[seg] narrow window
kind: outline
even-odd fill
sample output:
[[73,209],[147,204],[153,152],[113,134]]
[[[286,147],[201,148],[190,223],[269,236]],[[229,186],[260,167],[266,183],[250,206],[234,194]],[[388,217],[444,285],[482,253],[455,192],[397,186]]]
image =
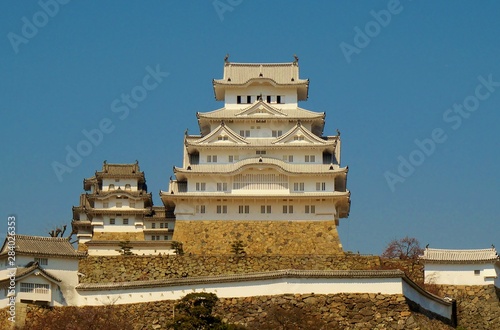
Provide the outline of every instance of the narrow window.
[[205,212],[205,205],[197,205],[196,208],[196,213],[204,214]]
[[217,183],[217,191],[227,191],[227,183],[225,182],[223,183]]
[[305,213],[311,213],[311,214],[315,213],[315,205],[305,205]]
[[110,225],[115,225],[115,220],[116,219],[112,218],[110,220]]
[[480,276],[480,270],[474,270],[474,275],[478,276],[479,274]]
[[325,191],[326,189],[326,182],[316,182],[316,191]]
[[206,189],[206,183],[204,182],[197,182],[196,185],[196,191],[205,191]]
[[305,185],[303,182],[298,182],[294,183],[294,191],[304,191]]
[[226,214],[227,212],[227,205],[217,205],[217,208],[216,209],[218,214]]
[[248,104],[252,103],[252,96],[248,95],[247,98],[247,102]]
[[156,223],[153,222],[151,225],[151,228],[154,229],[156,228]]
[[305,155],[305,162],[309,162],[314,163],[315,161],[315,155]]
[[281,104],[282,102],[282,97],[279,95],[277,95],[276,98],[276,103]]
[[48,264],[48,259],[46,258],[35,258],[34,260],[36,263],[37,261],[39,265],[43,266],[47,266]]
[[241,97],[239,94],[237,97],[237,104],[241,104]]
[[271,96],[269,95],[267,95],[266,99],[267,103],[271,103]]
[[129,219],[123,219],[123,225],[128,225],[129,223]]

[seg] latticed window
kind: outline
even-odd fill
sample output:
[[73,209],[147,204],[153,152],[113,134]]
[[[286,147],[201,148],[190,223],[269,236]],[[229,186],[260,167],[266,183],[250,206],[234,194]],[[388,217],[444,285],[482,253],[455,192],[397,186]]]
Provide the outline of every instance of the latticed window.
[[242,214],[244,213],[247,214],[249,213],[249,205],[239,205],[239,213]]
[[270,214],[272,210],[271,207],[271,205],[261,205],[261,213],[263,214],[267,213]]
[[39,265],[44,266],[48,265],[48,259],[46,258],[35,258],[34,260],[36,263],[37,261]]
[[309,162],[314,163],[315,161],[315,155],[305,155],[305,162]]
[[49,293],[49,284],[31,283],[21,283],[20,292],[28,293],[47,294]]
[[239,174],[234,177],[233,184],[233,189],[250,190],[281,190],[288,189],[288,179],[286,175],[280,174]]
[[303,191],[305,190],[305,186],[304,182],[295,182],[294,185],[294,191]]
[[305,205],[305,213],[307,214],[311,213],[311,214],[315,213],[315,205]]
[[227,189],[228,187],[226,182],[222,183],[217,183],[217,191],[226,191],[229,189]]
[[227,212],[227,205],[217,205],[216,210],[218,214],[226,214]]
[[316,182],[316,191],[325,191],[326,189],[326,182]]

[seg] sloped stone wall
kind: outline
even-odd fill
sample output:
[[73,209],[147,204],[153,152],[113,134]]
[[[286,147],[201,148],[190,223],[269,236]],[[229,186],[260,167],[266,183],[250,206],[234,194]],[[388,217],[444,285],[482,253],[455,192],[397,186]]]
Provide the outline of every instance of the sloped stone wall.
[[83,283],[120,282],[125,281],[150,280],[173,278],[230,274],[237,274],[287,269],[322,270],[351,270],[376,269],[380,268],[379,258],[375,256],[364,256],[341,254],[334,255],[298,255],[278,256],[274,255],[254,256],[249,256],[238,258],[230,255],[208,256],[192,256],[188,255],[180,256],[171,255],[149,256],[90,256],[79,261],[79,272],[85,274],[79,279]]
[[487,329],[496,330],[500,329],[500,296],[499,289],[493,285],[483,286],[470,286],[438,285],[434,285],[437,290],[439,295],[449,297],[457,300],[457,306],[458,326],[467,329]]
[[201,255],[210,255],[231,254],[231,243],[240,240],[246,245],[245,251],[250,255],[254,254],[261,255],[268,254],[275,255],[328,254],[343,253],[335,221],[245,221],[241,220],[207,221],[176,221],[173,240],[182,242],[186,253]]

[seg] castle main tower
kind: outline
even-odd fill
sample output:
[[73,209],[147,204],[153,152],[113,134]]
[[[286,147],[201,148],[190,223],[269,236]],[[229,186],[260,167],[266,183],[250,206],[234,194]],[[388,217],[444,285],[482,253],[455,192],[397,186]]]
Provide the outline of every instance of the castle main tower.
[[182,167],[174,167],[175,179],[170,181],[168,191],[161,191],[160,196],[167,209],[174,209],[176,222],[173,240],[182,242],[186,253],[203,254],[220,254],[231,253],[231,243],[242,241],[248,254],[324,254],[341,253],[342,249],[336,227],[340,218],[348,217],[350,206],[350,193],[346,188],[347,168],[340,165],[341,136],[324,136],[325,113],[307,110],[298,106],[298,101],[306,101],[308,97],[309,80],[299,78],[298,59],[289,63],[233,63],[225,60],[223,78],[212,80],[216,100],[224,102],[224,107],[213,111],[197,114],[200,135],[186,134],[184,140],[184,154]]

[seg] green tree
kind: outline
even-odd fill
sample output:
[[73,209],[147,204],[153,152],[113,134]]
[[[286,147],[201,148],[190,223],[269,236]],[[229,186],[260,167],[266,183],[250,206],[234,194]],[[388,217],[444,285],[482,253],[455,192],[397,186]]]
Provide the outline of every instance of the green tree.
[[175,305],[175,316],[173,321],[169,326],[170,329],[179,330],[235,330],[244,329],[244,328],[234,325],[224,323],[220,318],[220,317],[212,315],[213,310],[219,298],[214,293],[190,293],[181,299],[179,303]]
[[244,257],[246,254],[245,250],[243,249],[247,246],[240,240],[236,240],[238,241],[234,241],[231,245],[231,252],[237,257]]
[[184,253],[183,247],[183,243],[176,241],[172,241],[172,248],[174,249],[174,253],[177,255],[183,255]]

